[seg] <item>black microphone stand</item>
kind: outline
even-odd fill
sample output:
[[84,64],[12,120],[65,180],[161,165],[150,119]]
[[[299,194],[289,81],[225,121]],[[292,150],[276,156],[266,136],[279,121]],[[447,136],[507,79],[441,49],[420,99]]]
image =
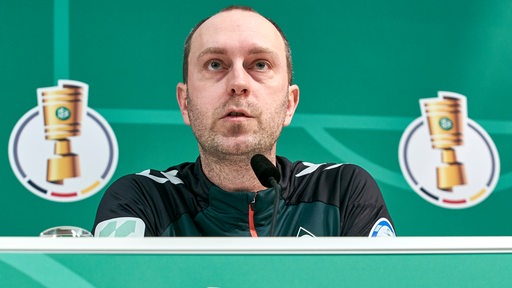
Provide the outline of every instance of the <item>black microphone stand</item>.
[[279,198],[281,193],[281,187],[274,178],[275,177],[270,177],[270,182],[272,185],[275,191],[273,209],[272,219],[269,236],[274,236],[274,231],[277,218]]

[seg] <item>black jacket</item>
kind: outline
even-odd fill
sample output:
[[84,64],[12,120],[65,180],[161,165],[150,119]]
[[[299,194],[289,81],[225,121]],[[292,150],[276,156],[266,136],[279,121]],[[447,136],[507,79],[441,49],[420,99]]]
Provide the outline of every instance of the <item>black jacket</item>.
[[[270,228],[275,190],[272,188],[257,192],[226,192],[209,181],[202,171],[199,158],[195,163],[184,163],[171,167],[164,171],[148,170],[120,178],[108,188],[99,206],[93,229],[95,236],[143,236],[180,236],[268,236]],[[293,163],[283,157],[277,156],[277,167],[281,174],[280,184],[282,189],[275,229],[275,236],[394,236],[391,219],[380,191],[373,178],[364,170],[356,165],[346,164],[313,164],[299,161]],[[136,224],[140,228],[135,231]]]

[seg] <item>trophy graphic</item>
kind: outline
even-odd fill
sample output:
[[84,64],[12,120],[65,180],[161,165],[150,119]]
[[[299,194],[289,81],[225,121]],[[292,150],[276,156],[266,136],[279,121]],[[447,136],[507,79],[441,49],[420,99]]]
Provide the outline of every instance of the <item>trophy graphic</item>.
[[432,144],[432,148],[441,150],[441,160],[445,165],[437,167],[437,185],[438,189],[450,192],[454,186],[467,184],[465,168],[463,164],[457,161],[457,159],[454,147],[463,145],[463,128],[465,125],[466,113],[466,99],[457,94],[446,92],[439,92],[438,98],[424,99],[420,101],[423,115],[427,121]]
[[39,101],[43,113],[45,133],[45,139],[55,141],[54,146],[54,157],[47,159],[47,181],[56,184],[63,184],[66,178],[80,177],[80,172],[79,155],[72,153],[70,137],[79,136],[81,132],[82,117],[86,103],[83,103],[87,96],[88,90],[88,85],[77,81],[64,80],[60,80],[57,87],[42,88],[38,89]]

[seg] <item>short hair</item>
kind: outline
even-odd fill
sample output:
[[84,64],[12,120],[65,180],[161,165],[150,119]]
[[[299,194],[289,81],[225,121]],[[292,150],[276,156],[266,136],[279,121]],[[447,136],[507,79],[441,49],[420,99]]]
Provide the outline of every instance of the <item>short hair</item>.
[[[284,33],[280,27],[272,20],[262,15],[252,8],[247,6],[232,5],[222,9],[217,14],[223,12],[234,10],[240,10],[253,12],[263,17],[271,23],[277,30],[280,34],[284,42],[288,76],[288,81],[290,85],[292,84],[293,70],[292,66],[291,51],[289,43]],[[191,46],[191,41],[195,33],[201,25],[209,19],[215,15],[212,15],[200,21],[191,31],[187,37],[185,41],[184,47],[183,62],[183,81],[186,85],[188,81],[188,58],[190,54]]]

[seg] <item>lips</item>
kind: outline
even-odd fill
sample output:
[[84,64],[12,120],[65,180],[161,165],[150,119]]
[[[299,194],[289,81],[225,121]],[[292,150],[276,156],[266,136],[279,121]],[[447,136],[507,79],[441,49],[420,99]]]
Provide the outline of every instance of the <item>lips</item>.
[[246,115],[244,113],[240,112],[231,112],[226,115],[229,117],[240,117],[244,116],[245,117]]
[[240,117],[251,118],[250,114],[247,111],[243,110],[230,110],[225,114],[224,118]]

